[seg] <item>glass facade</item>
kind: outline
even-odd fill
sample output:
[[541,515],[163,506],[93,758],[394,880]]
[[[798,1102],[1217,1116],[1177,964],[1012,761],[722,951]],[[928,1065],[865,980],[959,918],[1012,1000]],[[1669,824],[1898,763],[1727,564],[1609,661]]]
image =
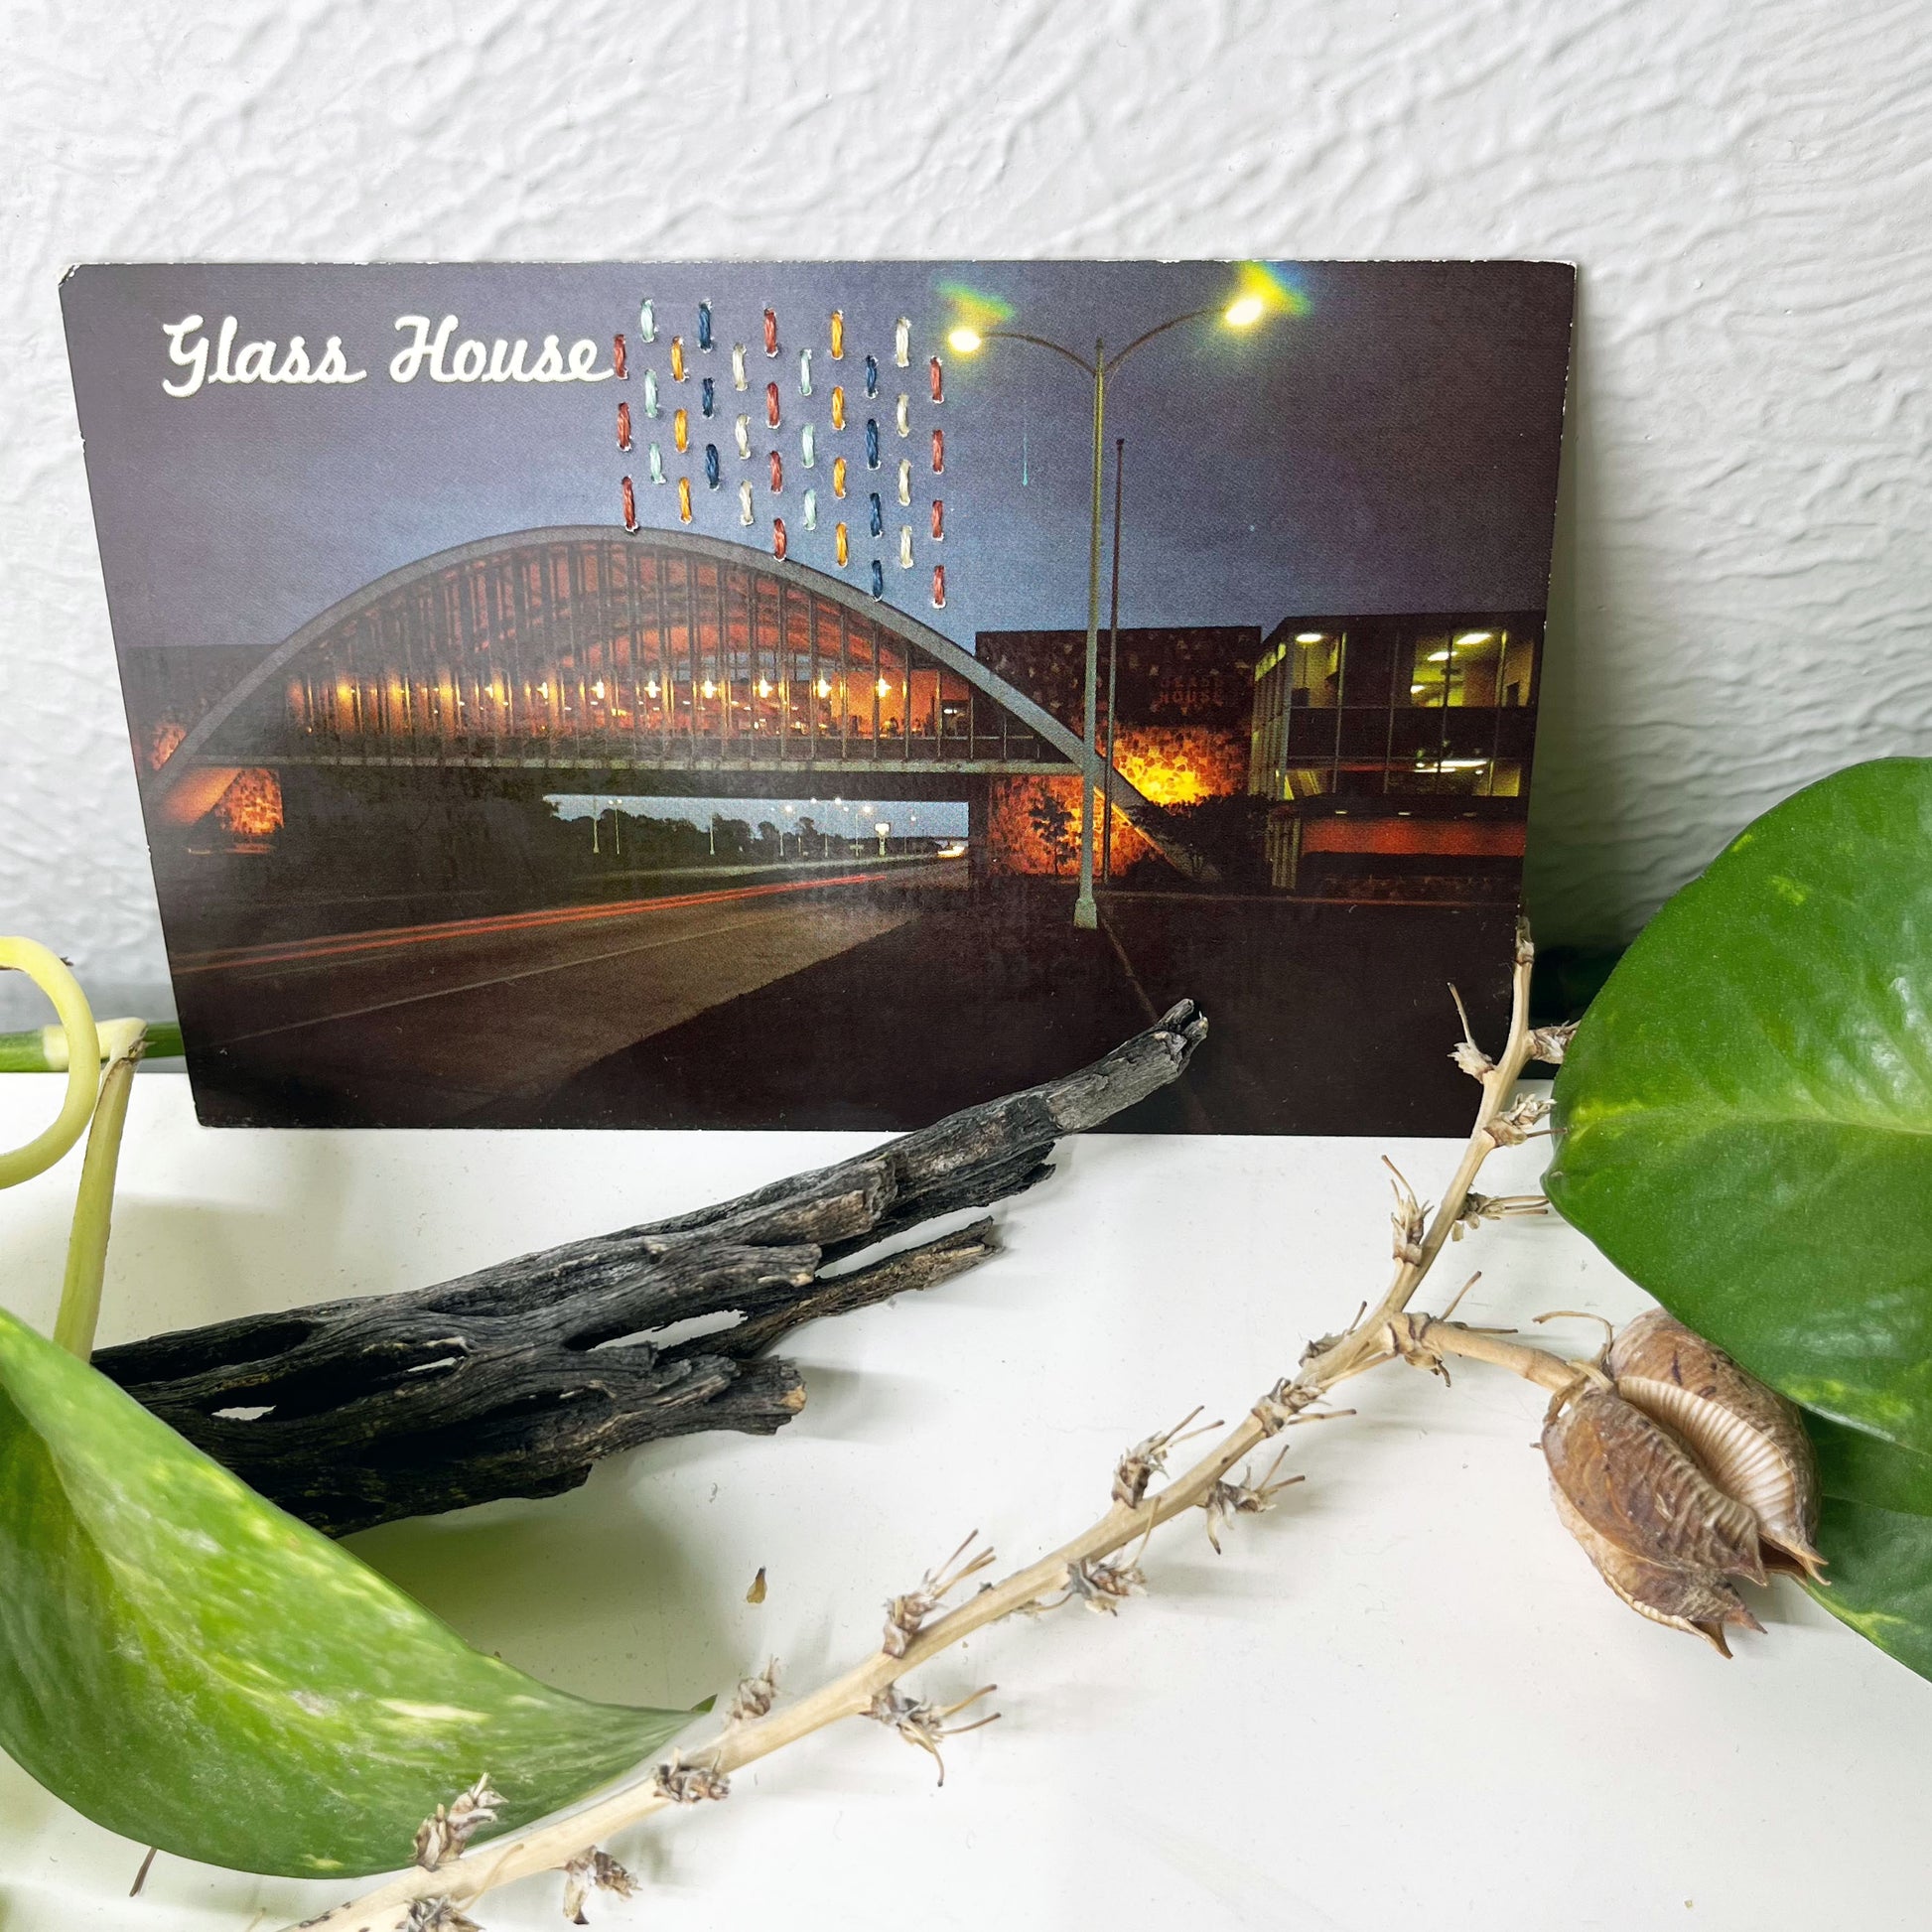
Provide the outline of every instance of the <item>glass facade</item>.
[[1543,619],[1539,613],[1465,613],[1292,618],[1269,635],[1256,665],[1249,767],[1249,793],[1269,804],[1265,851],[1273,886],[1303,897],[1357,902],[1367,900],[1495,902],[1516,896],[1524,847]]
[[846,762],[1059,763],[1054,754],[983,691],[889,628],[788,575],[680,548],[674,536],[573,537],[506,547],[415,578],[341,621],[290,663],[276,693],[273,719],[260,706],[231,722],[265,758],[314,762],[457,761],[653,766]]
[[1375,800],[1525,798],[1533,738],[1542,621],[1537,615],[1290,619],[1267,639],[1256,666],[1249,782],[1251,794],[1276,802]]

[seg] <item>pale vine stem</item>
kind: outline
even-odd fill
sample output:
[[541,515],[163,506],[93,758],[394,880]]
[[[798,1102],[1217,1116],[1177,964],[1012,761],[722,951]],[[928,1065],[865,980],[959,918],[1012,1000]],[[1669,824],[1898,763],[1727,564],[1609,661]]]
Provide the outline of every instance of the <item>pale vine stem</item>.
[[90,1006],[72,973],[59,956],[36,941],[17,936],[0,936],[0,971],[17,970],[25,974],[52,1002],[59,1016],[68,1051],[66,1092],[57,1120],[21,1148],[0,1151],[0,1188],[31,1178],[57,1163],[76,1141],[92,1115],[97,1090],[99,1041]]
[[[873,1714],[875,1703],[898,1681],[980,1629],[1065,1594],[1107,1558],[1144,1540],[1159,1526],[1208,1502],[1233,1469],[1288,1426],[1324,1419],[1312,1409],[1337,1383],[1394,1359],[1438,1370],[1446,1354],[1502,1366],[1560,1395],[1594,1372],[1542,1348],[1408,1311],[1409,1304],[1468,1206],[1470,1187],[1489,1153],[1526,1137],[1510,1101],[1535,1045],[1528,1017],[1532,947],[1521,929],[1515,954],[1509,1035],[1499,1060],[1465,1065],[1481,1082],[1476,1120],[1449,1187],[1415,1240],[1409,1241],[1383,1298],[1340,1335],[1311,1346],[1297,1375],[1277,1382],[1211,1450],[1153,1493],[1117,1502],[1091,1527],[1033,1564],[985,1587],[933,1621],[898,1625],[899,1639],[807,1695],[753,1722],[735,1722],[673,1761],[726,1776],[841,1720]],[[425,1901],[448,1901],[450,1916],[504,1883],[563,1868],[614,1834],[679,1802],[679,1784],[654,1767],[602,1798],[483,1845],[432,1870],[413,1868],[303,1924],[308,1932],[401,1932],[412,1923],[437,1923]],[[953,1574],[957,1583],[992,1560],[988,1551]]]
[[85,1130],[87,1143],[76,1192],[63,1288],[54,1330],[55,1342],[86,1361],[97,1327],[120,1148],[134,1072],[147,1044],[147,1026],[140,1020],[95,1021],[85,994],[66,962],[38,941],[0,936],[0,970],[23,971],[55,1006],[61,1026],[39,1030],[39,1064],[68,1075],[63,1107],[55,1123],[20,1149],[0,1152],[0,1188],[31,1177],[58,1163]]
[[99,1317],[119,1154],[134,1075],[146,1042],[146,1028],[140,1021],[108,1022],[99,1029],[99,1043],[108,1056],[89,1128],[69,1236],[64,1284],[53,1334],[55,1342],[85,1361],[91,1354]]

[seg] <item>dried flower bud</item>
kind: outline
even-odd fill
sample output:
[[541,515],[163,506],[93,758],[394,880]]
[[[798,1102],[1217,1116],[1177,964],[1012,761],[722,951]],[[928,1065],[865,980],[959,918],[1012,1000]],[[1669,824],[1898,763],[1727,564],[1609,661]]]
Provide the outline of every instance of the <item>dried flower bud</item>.
[[674,1751],[670,1760],[657,1766],[653,1772],[652,1785],[658,1795],[678,1805],[691,1805],[707,1800],[722,1801],[730,1793],[730,1780],[726,1774],[704,1765],[684,1763],[679,1752]]
[[1818,1581],[1824,1560],[1814,1546],[1820,1501],[1814,1452],[1795,1407],[1744,1371],[1730,1357],[1659,1308],[1630,1322],[1613,1341],[1606,1362],[1622,1396],[1678,1435],[1721,1489],[1749,1508],[1756,1519],[1767,1565]]
[[1421,1264],[1423,1257],[1429,1210],[1419,1200],[1406,1178],[1385,1155],[1383,1164],[1390,1173],[1396,1203],[1391,1216],[1393,1237],[1391,1254],[1397,1262],[1412,1266]]
[[1486,1132],[1496,1146],[1513,1146],[1522,1144],[1551,1112],[1551,1102],[1539,1096],[1526,1095],[1519,1098],[1508,1108],[1497,1113],[1487,1124]]
[[1199,1505],[1206,1514],[1208,1539],[1216,1554],[1221,1554],[1220,1528],[1235,1515],[1265,1513],[1274,1506],[1274,1499],[1281,1491],[1306,1479],[1300,1474],[1280,1479],[1277,1474],[1288,1451],[1284,1449],[1259,1483],[1253,1481],[1249,1470],[1244,1468],[1238,1480],[1219,1479],[1213,1483]]
[[889,1600],[881,1647],[887,1656],[903,1657],[927,1616],[931,1615],[951,1590],[996,1560],[990,1547],[967,1557],[979,1534],[975,1530],[943,1565],[925,1575],[918,1588]]
[[1564,1062],[1568,1047],[1578,1030],[1578,1022],[1531,1030],[1529,1037],[1530,1059],[1547,1064],[1559,1065]]
[[1463,1027],[1463,1037],[1451,1050],[1449,1056],[1460,1071],[1481,1082],[1494,1068],[1495,1062],[1474,1040],[1466,1008],[1456,987],[1451,982],[1449,992]]
[[1129,1508],[1138,1507],[1145,1497],[1147,1489],[1154,1476],[1165,1472],[1169,1451],[1178,1444],[1220,1426],[1218,1422],[1188,1433],[1188,1427],[1201,1412],[1198,1406],[1179,1423],[1137,1444],[1123,1453],[1116,1465],[1111,1494],[1115,1502]]
[[584,1908],[593,1891],[607,1890],[620,1897],[630,1897],[635,1889],[635,1882],[625,1867],[599,1849],[593,1848],[570,1861],[564,1867],[565,1881],[563,1915],[571,1924],[589,1924]]
[[479,1925],[459,1910],[449,1895],[413,1900],[403,1923],[403,1932],[483,1932]]
[[1544,1430],[1543,1445],[1560,1513],[1615,1593],[1642,1615],[1703,1636],[1727,1655],[1723,1632],[1726,1624],[1759,1627],[1725,1580],[1733,1575],[1761,1584],[1766,1578],[1759,1552],[1757,1520],[1747,1505],[1722,1491],[1672,1432],[1612,1390],[1587,1386],[1557,1406]]
[[767,1662],[762,1673],[740,1680],[727,1711],[727,1722],[737,1725],[758,1721],[767,1716],[775,1704],[779,1669],[777,1660],[773,1658]]
[[895,1729],[907,1742],[930,1753],[938,1767],[937,1783],[943,1787],[945,1773],[940,1744],[945,1737],[963,1734],[997,1721],[1000,1713],[993,1713],[965,1725],[950,1725],[949,1719],[993,1693],[998,1686],[987,1685],[944,1709],[905,1695],[895,1685],[888,1685],[877,1694],[865,1715]]
[[486,1773],[456,1798],[448,1808],[439,1805],[419,1828],[414,1841],[414,1862],[423,1868],[432,1870],[462,1854],[477,1831],[495,1820],[504,1799],[492,1789]]
[[1127,1597],[1146,1593],[1146,1579],[1137,1564],[1117,1564],[1096,1560],[1076,1562],[1068,1572],[1068,1595],[1079,1600],[1089,1610],[1110,1615],[1116,1615],[1119,1602]]

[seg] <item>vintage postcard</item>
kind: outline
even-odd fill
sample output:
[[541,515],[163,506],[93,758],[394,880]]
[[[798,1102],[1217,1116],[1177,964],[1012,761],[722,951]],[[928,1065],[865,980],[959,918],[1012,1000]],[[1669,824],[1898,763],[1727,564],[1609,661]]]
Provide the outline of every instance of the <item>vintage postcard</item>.
[[1573,301],[1573,270],[1550,263],[742,263],[550,266],[92,266],[69,274],[64,304],[99,544],[170,957],[201,1116],[220,1124],[904,1128],[1079,1064],[1190,995],[1214,1030],[1187,1075],[1118,1125],[1226,1133],[1461,1132],[1449,982],[1494,1030],[1525,849]]

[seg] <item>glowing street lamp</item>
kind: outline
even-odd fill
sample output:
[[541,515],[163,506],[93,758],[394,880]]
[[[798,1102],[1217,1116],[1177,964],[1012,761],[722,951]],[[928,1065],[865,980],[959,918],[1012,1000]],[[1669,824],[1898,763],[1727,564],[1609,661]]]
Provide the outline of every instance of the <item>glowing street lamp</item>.
[[1207,307],[1177,315],[1143,333],[1110,357],[1098,338],[1091,359],[1055,342],[1026,332],[996,328],[981,331],[965,324],[950,330],[947,341],[956,354],[971,355],[991,341],[1012,340],[1046,349],[1072,363],[1090,379],[1093,397],[1089,565],[1082,748],[1083,794],[1078,892],[1074,911],[1075,927],[1097,928],[1097,906],[1094,895],[1094,799],[1099,777],[1097,769],[1099,590],[1106,383],[1127,359],[1153,340],[1184,324],[1216,318],[1231,329],[1247,329],[1262,320],[1266,305],[1259,295],[1248,292],[1222,307]]
[[891,822],[882,820],[875,823],[875,832],[879,841],[879,856],[883,859],[887,854],[887,842],[892,830]]

